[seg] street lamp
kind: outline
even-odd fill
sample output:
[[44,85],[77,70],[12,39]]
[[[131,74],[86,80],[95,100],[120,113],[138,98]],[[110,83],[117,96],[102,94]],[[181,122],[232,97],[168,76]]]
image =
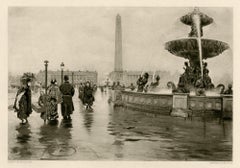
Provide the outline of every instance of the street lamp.
[[74,72],[72,72],[72,85],[74,85]]
[[49,61],[47,60],[44,61],[45,65],[45,92],[47,95],[47,70]]
[[63,61],[60,65],[61,69],[61,85],[63,82],[63,72],[64,68],[64,64]]

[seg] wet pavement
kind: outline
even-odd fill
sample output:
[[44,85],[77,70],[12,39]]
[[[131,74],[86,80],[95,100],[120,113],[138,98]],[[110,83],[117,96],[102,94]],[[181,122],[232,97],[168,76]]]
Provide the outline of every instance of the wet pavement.
[[[232,121],[227,121],[221,122],[217,119],[209,119],[197,118],[185,120],[181,118],[174,118],[170,116],[155,115],[148,113],[140,112],[119,107],[115,108],[107,103],[108,94],[97,91],[93,108],[95,111],[86,111],[76,95],[74,99],[75,110],[72,116],[72,121],[65,121],[60,117],[58,122],[45,124],[41,118],[39,113],[33,112],[29,118],[29,124],[24,125],[20,124],[20,120],[16,118],[16,114],[9,108],[8,129],[8,156],[9,160],[136,160],[140,161],[153,160],[194,160],[217,161],[223,160],[228,161],[232,160]],[[9,105],[12,104],[15,93],[9,93]],[[33,101],[36,101],[38,95],[33,95]]]

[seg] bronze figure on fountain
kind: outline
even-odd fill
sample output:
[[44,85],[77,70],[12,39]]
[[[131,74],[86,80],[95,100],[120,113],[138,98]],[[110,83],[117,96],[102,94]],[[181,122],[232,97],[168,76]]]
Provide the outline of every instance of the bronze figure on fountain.
[[147,83],[148,83],[149,74],[147,73],[148,72],[144,73],[144,75],[139,77],[137,81],[137,87],[138,85],[137,89],[137,92],[143,92],[145,88]]

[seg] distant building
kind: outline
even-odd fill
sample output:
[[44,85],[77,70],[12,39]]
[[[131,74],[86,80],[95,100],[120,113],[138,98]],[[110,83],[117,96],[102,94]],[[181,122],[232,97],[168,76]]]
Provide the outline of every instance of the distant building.
[[[82,81],[83,82],[89,81],[95,83],[93,84],[97,84],[98,73],[95,71],[65,71],[64,70],[63,75],[68,75],[69,77],[69,81],[75,85],[79,85]],[[48,71],[48,85],[49,85],[51,80],[54,79],[56,79],[58,84],[61,84],[61,71],[59,70],[57,71]],[[36,80],[43,84],[45,83],[45,71],[43,71],[41,70],[40,72],[36,74]]]

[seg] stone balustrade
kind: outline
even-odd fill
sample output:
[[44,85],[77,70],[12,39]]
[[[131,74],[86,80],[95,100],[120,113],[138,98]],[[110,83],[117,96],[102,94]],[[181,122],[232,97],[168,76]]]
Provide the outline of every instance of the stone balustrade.
[[190,110],[190,116],[194,116],[212,115],[216,115],[217,117],[232,118],[232,95],[207,96],[192,96],[188,94],[178,94],[180,93],[172,94],[165,94],[147,93],[143,93],[128,91],[112,91],[117,93],[112,94],[113,99],[118,105],[122,105],[125,107],[143,111],[150,112],[158,114],[162,114],[169,115],[172,110],[177,109],[185,110],[189,112]]

